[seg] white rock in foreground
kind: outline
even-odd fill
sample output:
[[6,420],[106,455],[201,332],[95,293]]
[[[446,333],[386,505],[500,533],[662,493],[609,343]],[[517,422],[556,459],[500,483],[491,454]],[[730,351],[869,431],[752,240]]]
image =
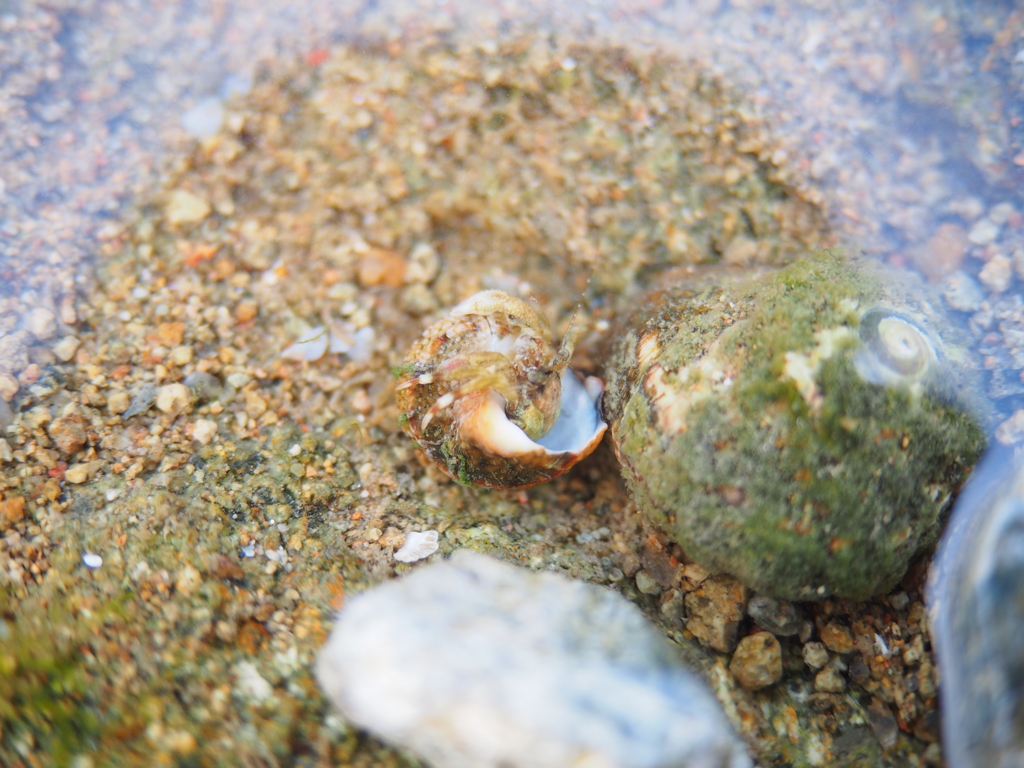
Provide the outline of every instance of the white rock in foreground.
[[550,573],[535,573],[470,552],[459,552],[449,561],[432,565],[353,598],[343,610],[318,661],[317,676],[322,687],[351,722],[396,745],[408,748],[440,768],[660,768],[745,768],[752,765],[742,744],[734,735],[715,698],[694,675],[681,666],[672,648],[648,623],[636,607],[612,591]]

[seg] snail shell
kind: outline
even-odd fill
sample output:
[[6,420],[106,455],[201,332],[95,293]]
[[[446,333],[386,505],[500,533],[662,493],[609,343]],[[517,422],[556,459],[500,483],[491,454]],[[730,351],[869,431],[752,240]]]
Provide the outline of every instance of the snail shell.
[[888,386],[909,386],[924,379],[930,372],[934,372],[939,362],[937,352],[928,332],[909,317],[887,309],[875,309],[864,314],[860,320],[859,336],[863,344],[855,358],[857,371],[865,381]]
[[590,453],[600,441],[607,426],[601,418],[597,404],[604,387],[600,380],[592,377],[583,382],[568,366],[575,335],[570,332],[560,347],[553,347],[549,326],[530,304],[500,291],[483,291],[455,306],[447,317],[430,327],[412,347],[400,372],[397,394],[403,428],[447,474],[461,483],[499,488],[529,487],[560,475]]
[[816,599],[832,593],[859,599],[890,589],[901,578],[913,554],[936,539],[953,494],[986,444],[969,384],[972,375],[966,350],[936,331],[941,317],[907,280],[869,264],[823,255],[805,258],[776,273],[748,280],[722,279],[664,291],[644,302],[645,307],[619,336],[606,375],[605,414],[628,487],[641,510],[669,532],[688,554],[709,570],[730,573],[763,594],[789,599]]

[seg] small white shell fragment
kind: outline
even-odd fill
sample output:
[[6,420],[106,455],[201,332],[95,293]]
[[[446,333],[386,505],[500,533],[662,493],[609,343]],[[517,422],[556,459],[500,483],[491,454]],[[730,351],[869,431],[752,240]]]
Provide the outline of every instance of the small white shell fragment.
[[370,359],[372,355],[375,341],[375,331],[371,326],[366,326],[357,330],[354,335],[354,342],[347,353],[349,358],[353,361],[358,362],[364,362]]
[[328,324],[329,332],[329,343],[328,350],[330,353],[347,354],[355,342],[355,336],[356,328],[350,323],[337,321],[333,321]]
[[393,554],[396,561],[407,563],[414,562],[426,558],[438,550],[438,532],[434,530],[422,532],[411,532],[406,535],[406,540],[403,546]]
[[102,557],[98,554],[86,552],[82,557],[83,564],[90,569],[97,569],[101,567],[103,563]]
[[372,354],[376,335],[370,326],[356,329],[351,324],[334,322],[327,332],[324,326],[317,326],[302,336],[293,344],[280,353],[283,358],[303,362],[312,362],[318,360],[327,352],[347,355],[350,359],[358,362],[368,360]]
[[876,632],[874,636],[876,647],[884,658],[888,658],[891,656],[891,652],[884,638]]
[[302,336],[293,344],[280,353],[283,358],[290,360],[312,362],[321,358],[328,349],[329,337],[323,326],[317,326]]

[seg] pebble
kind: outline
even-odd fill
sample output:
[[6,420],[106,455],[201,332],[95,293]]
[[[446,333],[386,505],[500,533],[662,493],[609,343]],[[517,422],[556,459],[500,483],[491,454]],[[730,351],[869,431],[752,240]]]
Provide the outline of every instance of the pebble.
[[394,559],[400,562],[409,563],[424,559],[438,550],[438,531],[433,530],[421,532],[409,532],[406,536],[405,542],[401,548],[394,552]]
[[211,213],[211,207],[208,201],[201,197],[190,192],[178,189],[172,192],[169,197],[165,211],[166,220],[172,225],[193,223],[201,221]]
[[688,615],[687,629],[702,643],[724,653],[731,653],[736,646],[739,623],[744,618],[745,606],[749,593],[748,589],[734,578],[718,574],[705,580],[698,589],[687,594],[684,601]]
[[850,630],[846,627],[834,620],[833,620],[820,629],[820,637],[825,646],[831,651],[838,654],[845,654],[851,652],[855,646],[853,636]]
[[202,575],[199,570],[190,564],[186,564],[180,570],[175,581],[175,587],[178,591],[187,596],[192,594],[202,585],[203,581]]
[[852,681],[858,685],[862,685],[871,677],[870,669],[863,659],[860,655],[855,655],[852,659],[849,665],[849,674]]
[[184,345],[173,348],[168,355],[167,359],[169,363],[180,367],[189,364],[193,358],[193,347]]
[[87,441],[87,430],[89,423],[85,418],[77,414],[73,414],[68,416],[55,419],[50,425],[47,431],[59,449],[64,453],[70,455],[76,453],[84,447]]
[[988,213],[988,217],[991,221],[1000,226],[1006,224],[1010,217],[1015,213],[1015,209],[1012,203],[1005,201],[992,207]]
[[988,329],[992,324],[995,318],[994,313],[987,302],[982,302],[980,309],[971,316],[971,323],[981,329]]
[[391,250],[380,248],[371,248],[363,254],[358,267],[358,281],[363,288],[369,287],[382,286],[395,288],[401,286],[405,279],[406,262],[402,256]]
[[175,414],[183,412],[188,409],[191,403],[191,397],[188,389],[184,384],[178,383],[174,383],[160,387],[157,393],[156,400],[156,406],[162,413]]
[[53,346],[53,351],[56,357],[63,362],[68,362],[73,358],[80,344],[79,340],[74,336],[65,336]]
[[804,644],[802,648],[802,655],[804,660],[808,667],[814,670],[820,669],[828,662],[829,656],[828,652],[823,644],[815,641],[811,641]]
[[943,295],[950,307],[956,310],[966,312],[974,312],[978,310],[985,298],[981,287],[974,278],[963,272],[958,270],[949,275],[945,280],[943,286]]
[[899,724],[888,707],[884,703],[876,701],[867,709],[868,723],[883,749],[887,749],[895,745],[899,737]]
[[110,394],[107,399],[107,409],[113,415],[123,414],[127,411],[130,405],[130,397],[126,392],[121,391]]
[[1019,279],[1024,280],[1024,247],[1015,249],[1012,258],[1015,273]]
[[794,604],[771,597],[762,595],[758,595],[751,598],[747,605],[747,613],[760,627],[777,636],[792,636],[798,633],[803,623],[804,619],[802,611]]
[[981,269],[978,276],[979,281],[987,288],[996,293],[1002,293],[1008,288],[1012,280],[1013,274],[1012,260],[1005,255],[997,254],[990,259]]
[[205,371],[194,371],[187,376],[182,382],[190,391],[194,399],[198,402],[203,402],[217,399],[220,395],[223,389],[220,382],[216,376]]
[[237,372],[229,375],[226,380],[230,386],[236,389],[240,389],[242,388],[251,381],[251,377],[247,374],[243,372]]
[[192,435],[194,440],[204,446],[209,444],[217,434],[218,426],[216,422],[208,419],[198,419],[194,425]]
[[425,285],[421,283],[414,283],[403,290],[399,300],[402,309],[411,314],[417,316],[426,315],[438,310],[438,303],[434,293]]
[[769,632],[762,631],[743,638],[738,644],[729,666],[730,671],[745,689],[754,690],[771,685],[779,681],[782,676],[782,668],[781,645],[775,636]]
[[1021,442],[1024,438],[1024,410],[1016,410],[1010,417],[998,425],[995,431],[994,436],[997,441],[1004,445],[1012,445]]
[[[0,398],[0,430],[6,429],[14,420],[15,415],[13,411],[6,401]],[[8,453],[10,452],[9,445],[8,447]],[[1,455],[0,458],[4,458]]]
[[889,603],[896,611],[904,611],[910,603],[909,595],[904,591],[900,591],[889,596]]
[[637,588],[641,593],[649,595],[658,595],[661,591],[661,586],[645,571],[641,569],[636,573],[635,577]]
[[947,211],[960,217],[967,221],[973,221],[981,217],[985,210],[984,202],[979,198],[975,196],[965,196],[967,197],[955,198],[947,204]]
[[27,313],[25,320],[25,327],[37,340],[44,341],[49,339],[56,333],[56,316],[54,312],[49,309],[42,307],[35,307]]
[[151,383],[147,382],[141,386],[129,406],[123,413],[123,418],[127,419],[147,411],[151,408],[157,397],[157,388]]
[[420,243],[413,247],[407,260],[404,278],[407,284],[428,284],[432,282],[439,272],[440,266],[440,259],[434,247],[426,243]]
[[841,659],[834,658],[815,676],[814,685],[816,691],[823,692],[838,693],[843,692],[846,688],[846,681],[842,674],[846,670],[846,666]]
[[244,411],[247,416],[254,419],[258,418],[264,414],[268,409],[267,401],[257,392],[253,390],[246,390],[244,393]]
[[181,115],[181,123],[184,129],[192,136],[202,140],[214,136],[219,130],[224,120],[225,110],[221,99],[214,97],[209,97],[200,101]]
[[5,530],[14,524],[20,521],[24,518],[24,509],[25,501],[24,497],[18,496],[13,496],[6,499],[0,500],[0,530]]
[[968,234],[968,240],[977,245],[986,245],[993,242],[998,237],[1000,230],[1000,226],[987,218],[982,218],[972,227]]
[[722,255],[723,262],[728,264],[741,265],[749,264],[757,256],[758,246],[756,241],[750,238],[743,236],[738,236],[733,239],[726,248]]
[[962,227],[948,222],[939,226],[934,234],[923,247],[914,252],[914,263],[931,281],[938,281],[956,271],[964,259],[969,243],[967,234]]
[[317,663],[317,680],[348,721],[439,766],[466,768],[560,768],[569,765],[640,767],[751,766],[743,745],[736,739],[717,701],[697,678],[680,665],[674,652],[633,605],[612,591],[547,572],[536,573],[463,550],[447,561],[420,568],[410,575],[358,595],[347,602]]
[[11,402],[18,391],[20,387],[18,380],[8,372],[4,371],[0,371],[0,398],[6,402]]
[[65,472],[64,477],[65,481],[74,484],[80,484],[86,481],[90,475],[88,464],[79,463],[69,466]]

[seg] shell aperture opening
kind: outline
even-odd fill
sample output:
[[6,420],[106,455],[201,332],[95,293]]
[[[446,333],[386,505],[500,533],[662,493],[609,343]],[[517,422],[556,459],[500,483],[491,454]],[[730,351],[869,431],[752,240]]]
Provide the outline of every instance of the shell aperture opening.
[[597,433],[602,432],[607,426],[601,417],[597,402],[604,388],[597,379],[591,379],[597,385],[585,386],[571,370],[567,369],[562,373],[561,381],[562,385],[561,414],[550,431],[536,442],[548,450],[554,452],[572,452],[579,451],[591,441]]
[[560,346],[553,350],[548,322],[528,303],[498,291],[483,291],[458,304],[449,315],[428,328],[410,350],[396,392],[404,429],[445,473],[463,484],[499,488],[526,488],[561,475],[586,456],[598,445],[606,428],[597,408],[604,387],[597,378],[584,382],[568,370],[568,359],[578,333],[570,330]]
[[527,454],[537,449],[537,445],[520,427],[509,421],[505,411],[505,400],[493,391],[488,393],[479,405],[467,414],[466,422],[462,428],[466,435],[479,447],[492,454],[503,456],[514,456]]
[[478,446],[492,454],[504,456],[518,456],[542,449],[552,454],[579,452],[608,427],[600,416],[597,402],[602,390],[600,383],[588,387],[568,368],[561,376],[562,395],[560,416],[550,431],[535,441],[530,439],[522,429],[507,419],[503,398],[493,392],[488,393],[486,400],[472,410],[471,421],[464,428]]

